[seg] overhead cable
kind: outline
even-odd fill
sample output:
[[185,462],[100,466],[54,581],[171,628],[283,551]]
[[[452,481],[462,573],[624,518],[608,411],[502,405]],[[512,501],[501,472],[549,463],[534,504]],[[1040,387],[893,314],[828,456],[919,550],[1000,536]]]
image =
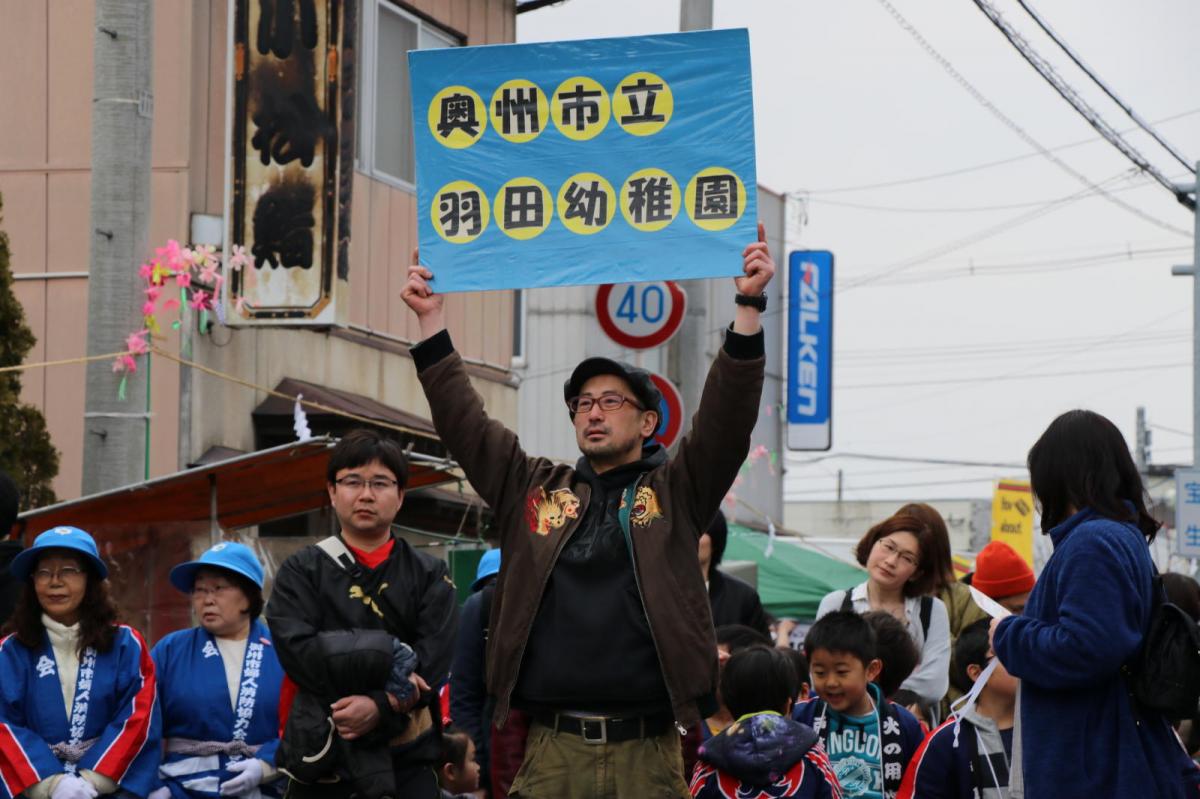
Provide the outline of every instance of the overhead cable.
[[1164,139],[1126,103],[1117,96],[1082,60],[1025,0],[1016,0],[1019,4],[1060,49],[1114,102],[1144,131],[1149,135],[1191,173],[1195,171],[1195,162],[1188,159],[1177,149]]
[[1104,138],[1136,166],[1159,182],[1182,204],[1194,211],[1197,203],[1188,193],[1174,183],[1105,121],[1057,72],[1050,63],[1034,50],[1027,40],[1017,32],[987,0],[972,0],[1030,65]]
[[1106,192],[1085,175],[1072,167],[1054,154],[1003,112],[972,84],[937,50],[923,36],[888,0],[877,0],[924,50],[942,66],[945,71],[977,101],[1020,138],[1061,169],[1093,190],[1101,193],[1112,203],[1152,224],[1190,239],[1192,232],[1168,223]]

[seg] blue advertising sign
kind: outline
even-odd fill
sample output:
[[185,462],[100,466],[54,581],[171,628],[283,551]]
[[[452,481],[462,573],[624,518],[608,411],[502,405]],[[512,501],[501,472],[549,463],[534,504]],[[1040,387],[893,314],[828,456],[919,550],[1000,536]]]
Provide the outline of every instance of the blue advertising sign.
[[789,257],[788,364],[786,416],[787,420],[787,448],[795,450],[827,450],[831,447],[832,419],[833,291],[834,258],[830,251],[793,251]]
[[720,277],[740,274],[742,249],[756,238],[756,182],[752,90],[747,30],[740,29],[593,40],[411,51],[409,57],[413,105],[420,260],[435,272],[435,290],[442,292]]

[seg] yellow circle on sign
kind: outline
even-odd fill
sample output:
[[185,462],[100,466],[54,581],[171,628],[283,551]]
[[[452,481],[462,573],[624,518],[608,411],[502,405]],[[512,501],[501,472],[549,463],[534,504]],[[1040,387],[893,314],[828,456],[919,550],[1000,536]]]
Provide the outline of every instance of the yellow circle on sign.
[[467,181],[459,180],[447,184],[435,193],[430,210],[430,219],[436,232],[445,240],[454,244],[465,244],[475,240],[486,230],[489,222],[489,202],[484,192],[476,185]]
[[434,139],[444,146],[455,149],[468,148],[482,137],[487,125],[487,114],[482,100],[478,94],[466,86],[456,85],[444,88],[436,94],[430,103],[427,114],[429,127]]
[[513,79],[502,84],[494,93],[489,108],[489,113],[493,129],[506,140],[516,143],[525,143],[537,138],[548,123],[549,117],[549,106],[545,93],[534,83],[525,79]]
[[611,184],[603,177],[595,173],[585,172],[571,176],[560,188],[557,198],[557,208],[559,219],[568,230],[576,234],[589,235],[604,230],[616,214],[616,193]]
[[620,205],[623,216],[632,227],[645,232],[654,232],[667,227],[674,219],[680,210],[681,194],[678,183],[670,174],[660,168],[646,168],[633,173],[623,184],[620,195]]
[[627,76],[619,82],[612,94],[613,113],[619,125],[630,134],[638,136],[648,136],[658,132],[669,123],[673,112],[673,95],[669,85],[658,75],[648,72],[636,72]]
[[723,167],[709,167],[697,173],[688,183],[684,197],[684,206],[690,219],[698,226],[709,231],[725,230],[735,224],[744,212],[746,204],[746,192],[743,182],[733,171]]
[[555,91],[550,104],[550,112],[555,125],[564,136],[577,141],[591,140],[604,129],[610,118],[610,102],[607,92],[601,84],[591,78],[579,76],[570,78],[562,82]]
[[498,190],[493,205],[496,223],[505,234],[516,240],[529,240],[541,234],[553,218],[553,197],[543,183],[531,177],[517,177],[508,181]]

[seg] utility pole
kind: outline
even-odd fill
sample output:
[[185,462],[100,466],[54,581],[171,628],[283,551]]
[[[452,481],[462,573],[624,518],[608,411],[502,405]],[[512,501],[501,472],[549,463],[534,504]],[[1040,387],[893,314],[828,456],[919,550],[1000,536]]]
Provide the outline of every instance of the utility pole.
[[[152,78],[152,0],[95,0],[94,85],[92,105],[90,251],[88,293],[88,356],[124,350],[126,337],[141,328],[142,295],[137,267],[147,256],[151,166]],[[86,364],[82,491],[84,495],[140,481],[146,474],[149,417],[147,359],[136,373],[126,373],[126,400],[117,398],[121,376],[114,374],[107,359]]]
[[1144,406],[1139,406],[1136,411],[1136,437],[1135,458],[1137,468],[1140,474],[1146,474],[1149,457],[1149,448],[1150,438],[1146,423],[1146,410]]
[[[709,334],[709,280],[680,281],[680,286],[687,295],[687,311],[677,335],[668,343],[667,358],[668,373],[680,390],[686,414],[690,416],[697,410],[709,364],[705,352]],[[680,31],[711,30],[713,17],[713,0],[680,0]]]
[[[1200,208],[1194,208],[1194,232],[1193,239],[1194,251],[1192,264],[1174,266],[1171,273],[1178,276],[1191,276],[1193,280],[1193,457],[1192,468],[1200,468]],[[1200,162],[1198,162],[1191,185],[1182,185],[1178,187],[1181,191],[1192,194],[1196,200],[1200,202]]]

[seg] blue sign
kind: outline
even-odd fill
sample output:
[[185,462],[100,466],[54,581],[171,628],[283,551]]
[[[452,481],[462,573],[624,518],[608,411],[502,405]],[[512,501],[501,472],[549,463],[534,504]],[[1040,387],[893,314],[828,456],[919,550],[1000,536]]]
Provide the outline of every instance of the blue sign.
[[747,30],[739,29],[608,39],[411,51],[409,57],[413,104],[420,260],[435,272],[434,290],[442,292],[720,277],[740,274],[742,249],[756,239],[757,207],[752,91]]
[[831,447],[832,417],[833,293],[834,260],[831,251],[793,251],[789,258],[788,349],[788,367],[786,416],[787,420],[787,447],[794,450],[827,450]]

